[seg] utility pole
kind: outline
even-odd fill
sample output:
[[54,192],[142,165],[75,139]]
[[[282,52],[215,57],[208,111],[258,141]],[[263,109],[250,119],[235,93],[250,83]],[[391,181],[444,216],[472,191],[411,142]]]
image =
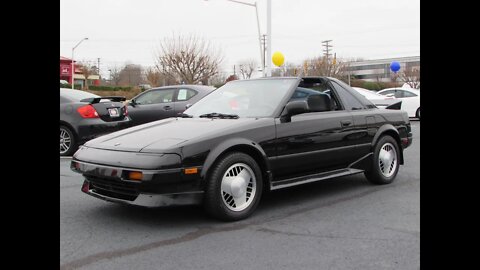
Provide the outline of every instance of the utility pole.
[[272,36],[271,17],[271,0],[267,0],[267,49],[267,64],[266,75],[267,77],[271,77],[272,67],[272,50],[271,52],[272,46]]
[[98,59],[97,72],[99,76],[100,74],[100,58],[96,58]]
[[262,68],[262,72],[264,75],[265,77],[266,73],[265,70],[266,66],[265,65],[266,61],[265,63],[266,57],[266,35],[264,35],[266,34],[262,35],[262,42],[263,54],[262,58],[263,56],[262,66],[263,64]]
[[326,40],[321,42],[325,44],[323,44],[321,45],[325,47],[325,49],[323,49],[326,60],[327,68],[327,76],[330,76],[329,60],[329,56],[332,55],[328,52],[330,52],[330,48],[333,47],[333,46],[328,43],[333,41],[331,40]]

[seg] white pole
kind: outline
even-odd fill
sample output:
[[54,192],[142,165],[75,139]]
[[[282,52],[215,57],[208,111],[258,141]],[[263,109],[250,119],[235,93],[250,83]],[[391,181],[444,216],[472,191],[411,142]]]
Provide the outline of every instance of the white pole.
[[71,82],[71,88],[73,91],[74,87],[74,49],[76,48],[72,48],[72,57],[71,62],[72,60],[71,65],[71,75],[72,73]]
[[265,77],[265,66],[263,54],[262,45],[261,33],[259,19],[257,4],[257,2],[255,2],[255,7],[257,20],[258,34],[259,41],[260,57],[262,69],[262,77]]
[[271,0],[267,0],[267,39],[268,37],[267,44],[267,77],[271,77],[271,66],[272,60],[271,61],[272,54],[272,50],[271,52],[272,47],[271,43],[272,41],[271,22]]
[[84,38],[78,42],[77,45],[72,48],[72,91],[74,88],[74,76],[75,72],[74,67],[74,52],[75,48],[79,46],[84,40],[88,40],[88,38]]

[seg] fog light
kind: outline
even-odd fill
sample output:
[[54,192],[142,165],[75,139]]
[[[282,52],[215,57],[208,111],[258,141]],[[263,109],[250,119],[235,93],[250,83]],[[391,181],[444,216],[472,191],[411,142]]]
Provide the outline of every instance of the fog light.
[[194,168],[185,168],[184,171],[185,174],[196,174],[198,172],[198,168],[192,167]]
[[130,180],[134,180],[141,181],[143,177],[143,173],[141,172],[136,171],[132,171],[128,173],[128,179]]

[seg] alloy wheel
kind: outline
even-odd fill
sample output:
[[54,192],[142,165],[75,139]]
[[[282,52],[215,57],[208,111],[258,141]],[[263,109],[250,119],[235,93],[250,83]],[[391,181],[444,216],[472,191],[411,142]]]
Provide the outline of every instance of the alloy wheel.
[[231,210],[237,212],[244,210],[252,203],[256,193],[256,180],[255,175],[251,167],[243,163],[236,163],[229,167],[226,171],[222,179],[221,186],[221,194],[222,200],[226,207]]

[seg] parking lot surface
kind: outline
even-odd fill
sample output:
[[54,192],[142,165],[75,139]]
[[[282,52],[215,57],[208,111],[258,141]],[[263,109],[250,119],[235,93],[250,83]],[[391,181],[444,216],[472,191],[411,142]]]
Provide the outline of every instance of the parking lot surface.
[[420,269],[420,121],[412,121],[413,144],[404,151],[405,165],[401,166],[396,179],[392,184],[380,186],[369,184],[362,174],[317,182],[272,192],[263,198],[254,214],[246,220],[231,223],[221,222],[207,217],[200,206],[170,207],[151,209],[114,204],[91,197],[81,192],[82,177],[69,169],[70,158],[60,158],[60,269]]

